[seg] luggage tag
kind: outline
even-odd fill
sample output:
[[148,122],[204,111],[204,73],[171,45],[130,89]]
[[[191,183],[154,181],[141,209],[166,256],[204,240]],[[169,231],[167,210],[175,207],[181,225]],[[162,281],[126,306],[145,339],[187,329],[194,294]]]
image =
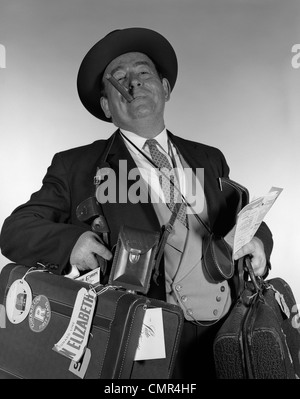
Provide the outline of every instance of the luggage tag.
[[284,295],[282,294],[277,290],[276,290],[272,284],[269,284],[270,288],[274,291],[274,295],[276,300],[280,307],[282,311],[287,317],[288,318],[290,318],[290,311],[288,307],[284,298]]
[[162,308],[147,308],[144,316],[142,328],[139,340],[138,347],[136,351],[134,361],[142,360],[157,359],[166,358],[165,344],[163,322],[162,312]]
[[16,324],[20,323],[28,316],[30,308],[32,301],[32,293],[29,284],[25,280],[26,273],[24,277],[20,279],[15,280],[9,289],[6,300],[6,313],[8,318],[11,323]]
[[287,305],[283,295],[277,291],[275,293],[275,298],[279,305],[282,311],[287,317],[288,319],[290,316],[290,311]]
[[78,362],[71,361],[69,368],[69,371],[76,375],[82,379],[83,379],[87,370],[90,360],[91,356],[91,352],[89,348],[86,348],[85,352],[81,360]]
[[56,343],[52,349],[62,355],[67,357],[75,362],[79,361],[85,352],[90,332],[97,296],[95,289],[92,287],[89,289],[82,287],[78,292],[68,327],[61,339]]

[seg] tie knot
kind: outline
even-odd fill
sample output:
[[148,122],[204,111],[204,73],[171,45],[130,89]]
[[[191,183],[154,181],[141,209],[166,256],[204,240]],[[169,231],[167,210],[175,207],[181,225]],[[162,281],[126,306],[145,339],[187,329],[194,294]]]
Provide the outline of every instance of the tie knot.
[[173,169],[172,168],[171,164],[169,161],[167,157],[163,152],[158,149],[158,144],[157,140],[153,139],[150,139],[146,140],[145,145],[147,144],[152,158],[155,164],[159,169],[163,168],[167,168],[169,170]]
[[145,146],[149,145],[148,146],[150,149],[154,147],[157,148],[158,143],[156,139],[147,139],[145,143]]

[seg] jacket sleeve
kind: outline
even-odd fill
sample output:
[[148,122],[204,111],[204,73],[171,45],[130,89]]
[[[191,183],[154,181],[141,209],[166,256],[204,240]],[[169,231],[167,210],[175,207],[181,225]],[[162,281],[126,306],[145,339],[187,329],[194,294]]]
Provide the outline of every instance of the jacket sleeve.
[[60,154],[56,154],[44,178],[41,189],[33,194],[28,202],[15,209],[12,213],[4,222],[1,233],[0,240],[1,253],[13,262],[20,263],[29,267],[36,266],[37,262],[41,262],[53,272],[58,274],[62,274],[67,266],[69,266],[69,258],[72,249],[80,235],[90,228],[79,225],[72,224],[71,196],[68,181],[68,174]]

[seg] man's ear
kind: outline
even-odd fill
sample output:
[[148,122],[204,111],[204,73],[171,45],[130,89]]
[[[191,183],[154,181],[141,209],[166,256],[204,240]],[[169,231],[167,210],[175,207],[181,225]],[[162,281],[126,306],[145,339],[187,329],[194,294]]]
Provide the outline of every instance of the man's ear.
[[170,99],[171,89],[168,79],[164,78],[162,80],[163,87],[165,94],[165,101],[168,101]]
[[100,104],[102,109],[104,113],[107,118],[111,118],[111,114],[110,112],[107,98],[102,96],[100,99]]

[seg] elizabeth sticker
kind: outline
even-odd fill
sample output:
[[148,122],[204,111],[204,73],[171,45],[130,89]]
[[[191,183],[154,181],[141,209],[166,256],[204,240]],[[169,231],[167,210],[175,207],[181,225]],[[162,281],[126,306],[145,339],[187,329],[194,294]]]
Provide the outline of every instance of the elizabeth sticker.
[[6,310],[7,316],[11,323],[16,324],[21,323],[27,316],[29,312],[32,301],[32,295],[31,290],[27,282],[23,279],[18,279],[13,283],[9,289],[6,300]]
[[32,331],[36,332],[40,332],[44,330],[47,326],[50,320],[51,314],[51,310],[49,301],[47,297],[43,295],[38,295],[33,299],[32,304],[30,308],[29,315],[29,326]]

